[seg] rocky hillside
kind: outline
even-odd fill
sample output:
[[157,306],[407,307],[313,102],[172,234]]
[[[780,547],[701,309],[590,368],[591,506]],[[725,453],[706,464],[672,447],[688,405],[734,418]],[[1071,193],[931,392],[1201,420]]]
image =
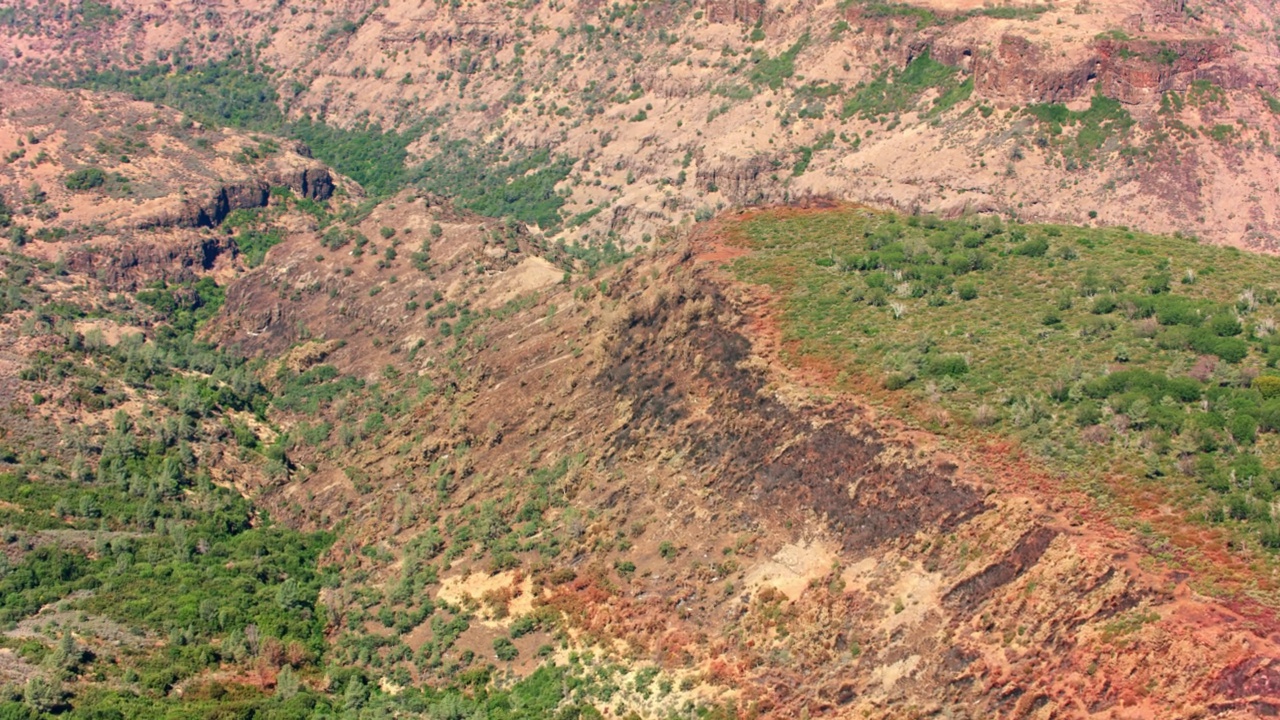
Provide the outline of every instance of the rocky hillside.
[[1236,249],[1275,250],[1280,163],[1271,139],[1280,113],[1273,4],[877,2],[515,3],[8,2],[0,14],[0,473],[0,718],[291,717],[575,718],[1252,717],[1279,714],[1280,356],[1278,261]]
[[[436,208],[400,198],[370,220],[406,229],[440,216],[445,235],[431,244],[425,269],[392,262],[368,293],[367,268],[268,308],[263,295],[282,296],[278,276],[251,274],[229,288],[226,318],[253,318],[247,326],[222,326],[223,340],[273,356],[298,340],[293,328],[303,324],[314,337],[288,354],[285,363],[321,363],[387,387],[388,397],[420,397],[385,413],[386,428],[357,427],[348,403],[322,415],[338,434],[364,441],[297,451],[298,473],[258,495],[269,506],[304,508],[294,522],[323,526],[341,516],[348,529],[328,558],[350,579],[323,597],[332,608],[393,621],[367,631],[442,662],[514,638],[517,668],[540,651],[548,617],[561,617],[574,647],[609,657],[621,641],[627,648],[616,702],[625,709],[660,717],[707,696],[768,717],[901,717],[908,706],[916,716],[1100,717],[1249,716],[1277,705],[1267,686],[1275,646],[1273,610],[1252,601],[1215,600],[1196,591],[1210,576],[1153,560],[1169,546],[1115,529],[1090,497],[1065,490],[1061,477],[997,440],[960,447],[830,390],[829,374],[784,369],[767,293],[732,281],[721,268],[725,259],[741,254],[716,227],[586,283],[535,282],[523,240],[496,249],[491,237],[468,238]],[[399,593],[432,557],[420,548],[427,536],[444,559],[435,598],[474,597],[479,619],[443,649],[435,634],[399,625],[419,601]],[[301,237],[272,256],[286,266],[311,265],[314,247]],[[629,677],[638,664],[675,689],[651,695]],[[433,306],[393,313],[434,288],[442,293]],[[359,630],[339,633],[336,645],[357,647]],[[1220,537],[1203,550],[1220,552]]]
[[[468,182],[482,165],[529,159],[550,173],[544,193],[557,212],[515,213],[545,231],[564,223],[572,240],[633,240],[724,207],[819,195],[949,215],[995,211],[1033,221],[1096,223],[1187,234],[1242,247],[1270,249],[1275,241],[1277,166],[1271,137],[1278,130],[1273,7],[1265,2],[1191,4],[1161,0],[996,5],[934,0],[897,4],[856,1],[785,3],[708,1],[695,3],[421,4],[408,3],[264,4],[117,3],[59,7],[15,4],[0,19],[0,31],[14,51],[6,72],[12,76],[125,88],[180,104],[197,100],[189,88],[158,87],[154,70],[183,74],[216,60],[217,71],[200,76],[221,99],[212,110],[226,120],[244,119],[238,99],[275,101],[293,118],[312,117],[338,127],[395,129],[408,153],[405,162],[429,189],[462,191],[479,211],[503,214],[486,188]],[[122,67],[146,70],[142,79],[119,76]]]
[[[661,250],[631,259],[548,243],[519,222],[484,220],[436,196],[405,192],[371,205],[325,168],[280,154],[306,172],[221,177],[205,198],[258,197],[235,189],[267,184],[265,205],[247,201],[222,218],[172,213],[173,223],[117,223],[90,237],[42,232],[68,218],[13,214],[31,237],[6,257],[4,497],[7,539],[5,674],[22,706],[58,714],[117,704],[203,713],[236,701],[272,709],[296,701],[358,713],[360,705],[402,710],[478,702],[467,687],[507,672],[539,684],[550,667],[577,691],[552,695],[555,705],[646,716],[755,713],[766,717],[947,715],[998,716],[1248,717],[1280,706],[1271,690],[1275,619],[1265,567],[1273,561],[1246,536],[1199,529],[1192,515],[1178,516],[1202,546],[1188,555],[1185,537],[1167,538],[1169,506],[1149,517],[1124,492],[1093,498],[1042,458],[1024,455],[999,434],[983,437],[904,424],[892,403],[875,408],[848,391],[821,360],[797,364],[779,297],[730,275],[723,264],[748,252],[732,217],[660,239]],[[163,566],[181,578],[210,563],[237,578],[246,553],[274,563],[222,611],[185,579],[189,604],[164,611],[149,572],[118,557],[168,558],[172,543],[183,549]],[[224,248],[212,264],[135,253],[137,247],[183,247],[174,232]],[[134,202],[103,184],[57,201],[108,214]],[[21,579],[62,557],[83,557],[60,585]],[[240,141],[210,146],[209,167],[239,169]],[[302,197],[322,176],[346,190],[348,201]],[[1006,232],[1003,227],[927,221],[940,233]],[[107,157],[56,154],[62,171]],[[289,529],[263,539],[267,514]],[[258,518],[211,525],[206,513],[220,516]],[[33,146],[64,147],[50,131]],[[836,213],[832,232],[853,232]]]
[[[222,224],[237,211],[255,211],[281,201],[284,193],[310,202],[328,200],[337,189],[363,195],[357,185],[343,181],[322,164],[310,158],[308,148],[276,138],[205,127],[168,108],[115,96],[11,84],[3,86],[5,116],[0,122],[0,150],[7,160],[0,170],[7,212],[4,230],[11,244],[33,256],[92,274],[99,270],[110,274],[109,287],[134,290],[142,283],[158,280],[190,280],[209,272],[229,274],[240,240]],[[259,244],[273,241],[263,236]]]

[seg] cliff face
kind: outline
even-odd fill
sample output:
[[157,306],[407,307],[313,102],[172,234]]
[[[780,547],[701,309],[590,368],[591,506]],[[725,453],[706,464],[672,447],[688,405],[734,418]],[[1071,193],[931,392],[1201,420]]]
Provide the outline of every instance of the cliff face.
[[747,205],[766,204],[781,200],[781,189],[769,179],[783,167],[782,159],[763,155],[743,159],[727,158],[705,158],[698,164],[695,182],[698,188],[707,192],[721,193],[735,205]]
[[271,188],[286,187],[308,199],[326,200],[332,195],[334,184],[328,168],[314,167],[248,183],[218,187],[205,200],[181,200],[176,209],[142,217],[133,224],[138,232],[121,231],[121,242],[96,246],[90,251],[73,250],[65,256],[70,267],[95,276],[107,286],[117,290],[134,291],[157,280],[172,283],[190,282],[214,270],[225,269],[237,252],[237,247],[230,234],[191,233],[183,230],[207,230],[217,228],[233,211],[266,208],[271,202]]
[[137,222],[140,229],[161,227],[211,228],[220,224],[232,211],[267,207],[272,187],[288,188],[304,198],[323,201],[332,196],[335,185],[329,170],[324,167],[314,167],[273,174],[270,178],[257,179],[246,183],[221,186],[213,190],[206,199],[187,199],[175,210],[144,218]]
[[759,23],[765,15],[766,4],[757,0],[705,0],[705,10],[708,20],[713,23],[730,24],[750,26]]
[[88,251],[72,250],[63,257],[69,270],[97,278],[104,286],[115,291],[134,292],[157,280],[167,283],[185,283],[193,281],[223,266],[235,253],[235,244],[230,237],[223,235],[203,237],[182,233],[157,235],[148,234],[116,247]]
[[1158,102],[1162,94],[1172,90],[1185,91],[1194,80],[1212,77],[1217,85],[1231,89],[1242,89],[1252,85],[1247,72],[1219,67],[1217,63],[1231,54],[1227,42],[1221,39],[1180,40],[1172,42],[1142,41],[1122,41],[1108,38],[1098,39],[1064,58],[1059,47],[1034,42],[1024,35],[1005,33],[994,47],[975,53],[975,43],[943,37],[930,47],[933,57],[949,65],[971,68],[976,91],[987,97],[1012,104],[1070,102],[1085,99],[1097,92],[1132,106],[1149,107]]

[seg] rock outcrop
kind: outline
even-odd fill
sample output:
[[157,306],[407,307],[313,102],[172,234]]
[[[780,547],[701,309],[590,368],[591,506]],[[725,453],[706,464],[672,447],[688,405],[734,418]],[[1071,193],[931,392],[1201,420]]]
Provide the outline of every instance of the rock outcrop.
[[264,207],[269,203],[271,187],[286,187],[303,197],[315,200],[326,200],[331,197],[335,188],[334,180],[328,169],[323,167],[312,167],[279,173],[266,178],[221,186],[212,191],[206,198],[184,200],[177,208],[159,213],[138,221],[138,228],[143,229],[161,227],[205,228],[218,226],[232,211]]
[[735,204],[746,205],[763,203],[778,199],[778,184],[769,177],[783,167],[782,161],[775,156],[762,154],[747,158],[734,158],[722,157],[699,161],[695,180],[697,188],[709,192],[721,192]]
[[229,257],[236,251],[232,237],[221,235],[195,235],[180,232],[172,237],[161,236],[144,240],[136,237],[126,237],[124,242],[108,248],[74,251],[65,256],[68,270],[94,277],[113,291],[134,291],[152,282],[181,283],[191,281],[215,268],[222,257]]
[[928,46],[932,57],[945,64],[971,70],[977,92],[984,97],[1013,104],[1063,102],[1086,99],[1096,91],[1130,105],[1154,103],[1166,91],[1186,88],[1194,80],[1211,75],[1220,86],[1227,88],[1245,88],[1253,79],[1236,68],[1229,72],[1215,68],[1215,64],[1230,53],[1229,45],[1217,39],[1166,42],[1122,40],[1110,38],[1099,39],[1073,56],[1063,57],[1059,51],[1014,33],[1004,33],[994,47],[987,49],[971,38],[942,36]]
[[706,0],[706,16],[710,22],[728,24],[753,24],[759,22],[764,12],[765,4],[757,0]]

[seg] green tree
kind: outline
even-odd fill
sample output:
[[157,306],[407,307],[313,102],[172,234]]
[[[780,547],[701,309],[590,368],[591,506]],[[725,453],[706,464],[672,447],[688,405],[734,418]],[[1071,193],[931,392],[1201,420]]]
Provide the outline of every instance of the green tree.
[[41,713],[51,712],[56,709],[62,704],[63,694],[60,683],[47,680],[39,676],[28,679],[23,692],[23,700],[34,710]]
[[358,676],[353,676],[348,683],[344,695],[343,705],[345,710],[358,710],[365,705],[367,697],[367,693],[365,685],[362,679]]
[[1258,422],[1252,415],[1241,413],[1233,417],[1230,424],[1230,431],[1233,438],[1239,443],[1245,445],[1251,445],[1256,441],[1258,429]]

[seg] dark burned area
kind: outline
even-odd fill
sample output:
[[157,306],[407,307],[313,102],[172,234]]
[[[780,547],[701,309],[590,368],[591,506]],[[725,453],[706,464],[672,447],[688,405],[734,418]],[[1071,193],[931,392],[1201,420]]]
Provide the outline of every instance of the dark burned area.
[[[627,326],[610,350],[613,359],[596,381],[632,403],[635,412],[630,422],[615,433],[612,443],[619,452],[658,437],[678,437],[698,474],[722,497],[752,497],[763,515],[785,508],[806,509],[825,517],[847,551],[855,553],[910,536],[923,527],[946,531],[986,509],[980,491],[958,481],[945,467],[887,464],[880,459],[886,443],[877,431],[858,421],[856,410],[836,404],[802,416],[765,391],[765,376],[746,362],[752,349],[747,338],[718,319],[728,302],[718,290],[701,282],[631,314]],[[686,309],[708,303],[712,309],[696,322],[685,322]],[[705,413],[694,413],[693,405],[706,405]]]

